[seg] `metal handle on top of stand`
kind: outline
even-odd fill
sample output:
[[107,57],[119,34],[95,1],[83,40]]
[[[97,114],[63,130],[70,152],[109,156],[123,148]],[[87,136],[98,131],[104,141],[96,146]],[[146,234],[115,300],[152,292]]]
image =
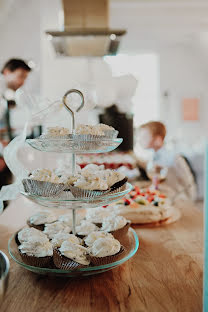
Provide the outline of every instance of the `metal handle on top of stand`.
[[71,133],[74,133],[75,127],[75,119],[74,112],[68,105],[66,101],[67,100],[67,96],[72,93],[76,93],[80,95],[81,99],[81,103],[79,107],[76,110],[76,112],[78,112],[83,108],[84,104],[84,97],[82,92],[76,89],[72,89],[68,91],[67,91],[63,97],[63,103],[66,109],[71,113],[72,119],[72,130],[73,132]]
[[[72,117],[72,134],[76,133],[75,132],[75,113],[80,111],[84,105],[84,97],[82,92],[76,89],[72,89],[68,91],[67,91],[63,97],[63,100],[62,100],[65,107],[70,113]],[[68,95],[72,93],[76,93],[80,95],[81,99],[81,103],[79,107],[75,110],[75,112],[68,106],[67,101],[66,103],[67,97]],[[73,207],[72,209],[72,213],[73,227],[73,233],[75,236],[76,232],[76,211]],[[73,176],[75,174],[76,164],[76,160],[75,153],[72,153],[72,172]]]

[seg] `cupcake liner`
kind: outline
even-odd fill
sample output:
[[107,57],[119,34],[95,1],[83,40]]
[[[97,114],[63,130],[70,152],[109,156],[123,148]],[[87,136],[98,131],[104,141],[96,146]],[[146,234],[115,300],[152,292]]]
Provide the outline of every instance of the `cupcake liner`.
[[112,231],[110,232],[114,237],[114,238],[120,241],[128,234],[128,231],[130,226],[130,222],[128,222],[123,228],[115,230],[116,231]]
[[118,137],[118,133],[120,133],[116,130],[106,130],[104,131],[105,135],[105,138],[112,139],[114,139]]
[[24,263],[25,263],[32,266],[39,267],[43,267],[47,268],[50,267],[52,262],[53,258],[52,256],[40,257],[30,256],[19,251],[19,253]]
[[88,142],[91,141],[96,142],[96,140],[99,144],[100,140],[101,140],[106,137],[103,135],[98,135],[82,134],[73,134],[72,137],[73,140],[76,141],[84,141]]
[[56,248],[53,251],[53,261],[56,267],[63,270],[75,270],[83,267],[87,267],[87,266],[80,264],[62,255],[60,251]]
[[17,245],[17,246],[21,245],[21,244],[18,238],[18,233],[16,233],[15,237],[15,241]]
[[53,136],[48,134],[43,134],[39,136],[38,139],[45,140],[55,140],[64,139],[68,139],[72,136],[70,134],[66,135]]
[[65,184],[61,183],[53,183],[49,182],[41,181],[30,179],[23,179],[22,181],[24,188],[25,192],[35,195],[47,197],[56,196],[66,187]]
[[112,263],[119,260],[125,250],[123,246],[121,244],[121,248],[120,250],[117,254],[109,256],[104,257],[100,257],[90,256],[91,264],[95,266],[104,265],[110,263]]
[[58,194],[58,198],[61,199],[65,200],[74,199],[74,197],[71,191],[68,190],[68,184],[67,186],[67,190],[63,190],[62,192]]
[[38,230],[43,231],[44,230],[44,226],[46,225],[42,224],[36,225],[30,222],[30,220],[27,220],[27,225],[30,227],[36,228]]
[[110,187],[110,192],[112,193],[114,191],[118,192],[118,189],[120,189],[124,190],[126,185],[126,183],[128,180],[128,179],[126,176],[125,178],[117,182]]
[[82,189],[78,187],[72,186],[70,184],[69,188],[74,197],[78,199],[94,199],[96,197],[102,196],[109,193],[109,190],[104,191],[92,190],[88,190]]

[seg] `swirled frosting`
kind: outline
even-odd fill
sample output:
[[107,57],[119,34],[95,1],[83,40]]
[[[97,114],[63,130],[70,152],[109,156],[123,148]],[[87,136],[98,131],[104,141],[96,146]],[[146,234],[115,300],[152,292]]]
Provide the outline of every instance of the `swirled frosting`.
[[20,243],[24,243],[23,242],[32,240],[37,239],[35,240],[41,239],[47,241],[48,241],[48,238],[43,232],[36,229],[32,227],[30,228],[25,228],[18,232],[18,239]]
[[61,233],[58,233],[54,235],[52,240],[51,241],[51,242],[54,248],[55,247],[60,247],[64,241],[67,241],[73,244],[80,244],[80,239],[74,235],[72,234],[60,232]]
[[109,232],[117,230],[122,228],[126,225],[128,221],[122,216],[118,216],[112,215],[103,220],[102,226],[101,230],[104,231]]
[[113,255],[117,254],[120,250],[121,246],[119,241],[113,238],[109,238],[107,237],[105,238],[99,238],[96,240],[94,242],[91,248],[90,249],[90,253],[92,256],[99,257],[104,257]]
[[70,134],[70,133],[69,129],[62,127],[58,127],[59,126],[55,127],[47,127],[45,132],[44,135],[55,137],[58,136],[62,136]]
[[86,236],[92,232],[100,229],[94,224],[88,221],[84,220],[83,220],[79,226],[76,226],[76,230],[78,235],[81,235]]
[[61,232],[64,233],[70,233],[72,228],[67,225],[59,221],[57,221],[55,222],[50,224],[46,224],[43,232],[51,239],[53,239],[54,235]]
[[113,235],[107,232],[101,231],[95,231],[91,232],[87,237],[85,237],[84,241],[87,246],[91,247],[97,239],[102,238],[114,238]]
[[46,210],[44,211],[40,211],[30,217],[29,220],[31,224],[38,225],[49,223],[55,222],[57,220],[57,216],[52,213],[51,211]]
[[24,242],[18,247],[21,252],[30,256],[41,257],[51,256],[53,255],[53,251],[52,244],[48,241],[50,240],[45,241],[45,239],[43,239],[39,238],[38,242],[35,238],[35,240],[29,239],[31,240],[27,241]]
[[105,218],[111,215],[111,212],[108,210],[104,208],[100,207],[96,208],[87,209],[86,215],[86,219],[89,221],[93,223],[102,223]]
[[72,243],[68,241],[64,241],[59,249],[59,250],[61,253],[61,254],[70,259],[78,263],[85,265],[89,265],[90,262],[87,257],[87,250],[85,247],[78,245]]
[[[73,219],[71,214],[63,214],[65,215],[60,215],[58,219],[58,221],[63,222],[65,224],[69,225],[71,228],[73,225]],[[83,220],[85,216],[77,213],[76,216],[76,225],[80,225],[81,221]]]

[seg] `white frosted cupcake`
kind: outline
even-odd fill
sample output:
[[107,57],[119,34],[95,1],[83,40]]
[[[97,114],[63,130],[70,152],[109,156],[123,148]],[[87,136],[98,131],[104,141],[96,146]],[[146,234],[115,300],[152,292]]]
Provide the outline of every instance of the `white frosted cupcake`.
[[112,215],[103,220],[103,221],[101,229],[103,231],[110,232],[114,237],[120,241],[121,239],[127,235],[129,227],[130,227],[130,222],[122,216],[118,216]]
[[111,212],[108,210],[102,207],[99,207],[95,208],[87,209],[86,214],[86,220],[87,220],[92,223],[94,223],[99,227],[103,226],[102,225],[103,220],[107,217],[111,215]]
[[91,263],[94,265],[101,265],[114,262],[118,260],[119,260],[120,257],[124,250],[119,241],[113,238],[107,237],[103,238],[101,237],[94,241],[93,245],[88,249],[89,251]]
[[73,244],[79,244],[77,245],[81,244],[81,239],[80,239],[74,235],[72,234],[60,232],[61,233],[58,233],[54,235],[52,241],[51,239],[51,243],[53,247],[54,248],[61,247],[62,243],[65,241],[69,242]]
[[72,270],[87,266],[91,263],[90,262],[88,255],[87,250],[85,247],[78,245],[72,243],[67,241],[64,241],[61,246],[60,248],[56,248],[54,249],[53,258],[54,263],[56,267],[65,270]]
[[20,255],[25,263],[32,266],[43,267],[48,267],[52,264],[52,260],[53,250],[52,245],[47,238],[47,240],[46,241],[45,237],[41,237],[33,236],[35,237],[30,237],[30,240],[22,242],[22,244],[18,247]]
[[37,241],[40,237],[40,239],[45,239],[45,241],[48,241],[48,237],[41,231],[36,229],[37,228],[30,227],[32,228],[25,228],[18,232],[17,237],[17,243],[20,244],[24,242],[30,241],[30,240],[35,238],[33,237],[37,237]]
[[86,220],[83,220],[79,226],[76,226],[76,231],[78,236],[82,238],[88,235],[92,232],[94,231],[98,231],[99,229],[96,225]]
[[57,221],[55,222],[50,224],[46,224],[44,228],[44,230],[43,232],[51,239],[53,239],[54,235],[55,235],[61,232],[62,233],[70,233],[72,229],[67,225],[59,221]]
[[112,234],[106,232],[100,231],[96,231],[92,232],[86,237],[84,239],[85,244],[89,247],[93,247],[92,246],[97,239],[102,238],[112,238],[110,239],[114,238]]
[[[63,222],[65,224],[70,226],[71,228],[73,225],[73,221],[72,214],[63,214],[65,215],[61,215],[58,217],[58,221]],[[76,225],[80,225],[81,221],[86,217],[84,215],[76,213]]]
[[46,138],[50,139],[65,138],[69,137],[70,132],[69,129],[63,127],[59,127],[57,126],[55,127],[47,127],[45,132],[41,135],[41,138]]
[[40,211],[33,215],[27,220],[27,224],[31,227],[33,227],[37,229],[42,231],[43,230],[46,223],[48,224],[51,223],[55,222],[57,220],[57,216],[50,211],[48,210],[42,210],[44,211]]

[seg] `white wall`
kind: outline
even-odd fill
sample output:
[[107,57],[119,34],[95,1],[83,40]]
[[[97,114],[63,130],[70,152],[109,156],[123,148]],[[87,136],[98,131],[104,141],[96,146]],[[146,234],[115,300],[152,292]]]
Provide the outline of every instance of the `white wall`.
[[0,24],[0,67],[10,58],[22,58],[26,60],[33,60],[37,65],[36,70],[31,74],[27,85],[33,88],[34,92],[40,92],[40,72],[39,74],[40,66],[40,59],[41,61],[40,52],[40,4],[39,0],[31,1],[33,0],[20,0],[16,1],[12,0],[8,0],[6,5],[1,7]]

